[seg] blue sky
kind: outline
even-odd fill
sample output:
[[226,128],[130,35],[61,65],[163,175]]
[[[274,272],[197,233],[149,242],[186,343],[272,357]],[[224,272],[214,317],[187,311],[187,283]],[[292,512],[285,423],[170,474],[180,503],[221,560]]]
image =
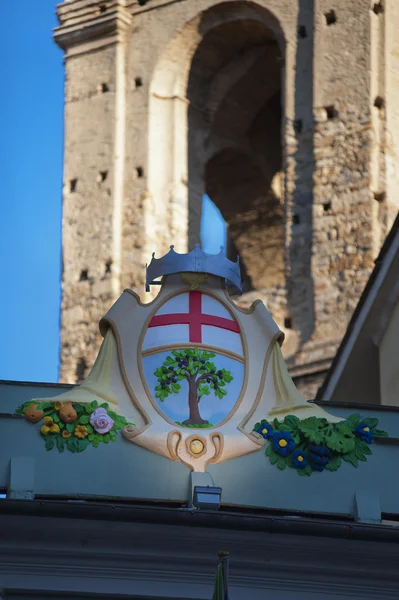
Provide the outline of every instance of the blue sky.
[[[61,284],[61,246],[63,127],[63,52],[52,42],[52,30],[57,24],[55,13],[56,0],[21,0],[17,2],[5,2],[2,8],[2,17],[5,24],[0,40],[0,70],[3,92],[0,96],[0,130],[2,134],[0,153],[1,194],[0,245],[1,276],[0,313],[2,317],[0,344],[0,379],[32,381],[58,381]],[[207,226],[203,236],[203,248],[209,252],[218,252],[225,235],[224,225],[211,201],[204,200],[204,220]]]
[[37,2],[25,0],[19,2],[6,2],[2,7],[2,17],[5,24],[0,40],[0,69],[3,92],[0,96],[0,128],[2,135],[0,166],[2,187],[1,195],[0,244],[1,276],[0,313],[3,317],[0,341],[0,379],[57,381],[58,372],[59,318],[61,259],[61,199],[62,177],[63,97],[63,78],[62,53],[51,40],[51,29],[56,25],[54,0],[41,0]]

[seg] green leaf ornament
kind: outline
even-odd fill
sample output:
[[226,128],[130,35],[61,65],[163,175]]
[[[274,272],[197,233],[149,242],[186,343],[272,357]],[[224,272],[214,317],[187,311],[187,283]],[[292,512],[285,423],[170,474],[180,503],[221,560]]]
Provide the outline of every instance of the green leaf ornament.
[[[371,444],[374,438],[389,436],[385,431],[377,429],[378,419],[374,418],[364,418],[356,413],[343,420],[336,423],[329,423],[326,418],[311,417],[301,420],[294,415],[287,415],[282,422],[275,418],[272,423],[264,419],[257,422],[252,430],[266,439],[265,453],[272,465],[276,465],[280,470],[284,470],[288,467],[296,470],[299,476],[303,477],[312,475],[315,471],[320,472],[324,470],[331,472],[337,471],[342,465],[343,461],[357,468],[361,462],[367,462],[367,457],[372,454]],[[280,431],[276,440],[281,439],[282,433],[291,445],[289,454],[283,454],[273,436]]]
[[355,437],[348,422],[340,422],[335,425],[328,425],[325,429],[325,441],[326,445],[330,450],[335,451],[340,454],[352,452],[355,447]]
[[[40,435],[44,441],[45,447],[47,451],[57,448],[60,453],[65,451],[66,447],[71,453],[79,453],[84,451],[91,445],[96,448],[102,443],[116,442],[117,438],[117,432],[128,425],[133,425],[133,423],[128,422],[125,417],[109,409],[108,403],[101,404],[101,408],[105,409],[110,417],[114,422],[112,429],[105,435],[97,434],[90,422],[90,416],[99,405],[96,400],[88,404],[71,403],[79,417],[74,423],[64,423],[61,419],[58,410],[53,402],[46,402],[28,401],[16,409],[16,414],[25,415],[26,410],[33,404],[37,405],[40,409],[44,411],[44,417],[50,417],[58,427],[59,431],[49,431],[42,433],[40,430]],[[82,439],[74,434],[78,425],[85,427],[88,435]],[[39,421],[39,427],[44,423]]]
[[50,434],[49,433],[46,437],[45,443],[45,447],[47,451],[48,451],[54,448],[55,442],[54,436]]
[[305,419],[299,423],[298,428],[309,441],[315,444],[321,444],[324,440],[325,419],[319,419],[316,417],[310,417]]

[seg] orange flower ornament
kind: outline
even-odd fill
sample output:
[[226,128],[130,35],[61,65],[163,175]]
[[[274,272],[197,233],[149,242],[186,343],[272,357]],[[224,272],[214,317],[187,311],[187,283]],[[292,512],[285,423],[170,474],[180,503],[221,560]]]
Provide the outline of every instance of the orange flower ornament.
[[84,439],[88,434],[87,428],[83,425],[78,425],[75,430],[75,436],[79,438],[80,439]]

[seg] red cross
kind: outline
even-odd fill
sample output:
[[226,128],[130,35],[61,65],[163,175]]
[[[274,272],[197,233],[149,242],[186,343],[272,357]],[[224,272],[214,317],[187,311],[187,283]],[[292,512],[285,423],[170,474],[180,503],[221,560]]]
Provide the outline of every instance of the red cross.
[[240,329],[237,323],[233,320],[202,313],[202,293],[194,290],[189,293],[189,313],[176,313],[154,316],[147,327],[153,327],[177,324],[189,324],[189,342],[202,343],[202,325],[208,325],[228,330],[236,333],[240,333]]

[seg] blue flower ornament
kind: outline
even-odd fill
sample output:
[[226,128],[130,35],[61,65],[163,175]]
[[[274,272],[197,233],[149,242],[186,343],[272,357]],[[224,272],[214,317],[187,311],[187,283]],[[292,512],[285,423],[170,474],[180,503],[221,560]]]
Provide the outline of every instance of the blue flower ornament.
[[373,442],[374,436],[373,432],[369,426],[363,423],[362,423],[355,428],[355,435],[367,443],[370,444]]
[[290,433],[285,431],[274,432],[271,439],[273,448],[277,453],[284,457],[288,456],[295,448],[295,443]]
[[336,423],[329,423],[327,419],[314,416],[301,419],[295,415],[287,415],[281,421],[274,417],[271,425],[265,418],[254,425],[252,430],[269,442],[265,444],[265,453],[271,464],[282,470],[288,467],[296,470],[299,476],[309,476],[314,472],[321,472],[325,470],[330,472],[337,471],[345,461],[356,468],[360,461],[367,462],[367,456],[373,453],[368,446],[376,439],[389,437],[387,432],[378,429],[378,419],[370,417],[364,418],[359,414],[354,414]]
[[258,433],[265,439],[270,439],[272,436],[274,432],[273,428],[271,424],[264,421],[260,423],[260,425],[254,430]]
[[305,469],[308,464],[308,458],[306,453],[302,450],[296,450],[293,452],[292,459],[292,464],[294,468]]
[[309,450],[309,461],[312,469],[321,472],[325,469],[324,468],[328,463],[330,459],[332,454],[329,448],[325,446],[318,445],[314,444],[309,444],[308,448]]

